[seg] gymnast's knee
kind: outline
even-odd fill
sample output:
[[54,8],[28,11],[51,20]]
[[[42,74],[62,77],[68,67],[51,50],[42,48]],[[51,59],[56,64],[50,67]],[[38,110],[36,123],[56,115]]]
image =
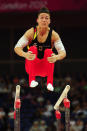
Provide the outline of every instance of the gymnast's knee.
[[45,49],[44,54],[44,56],[49,57],[51,56],[53,52],[52,49]]
[[37,47],[35,46],[31,46],[28,51],[31,51],[32,53],[37,54]]

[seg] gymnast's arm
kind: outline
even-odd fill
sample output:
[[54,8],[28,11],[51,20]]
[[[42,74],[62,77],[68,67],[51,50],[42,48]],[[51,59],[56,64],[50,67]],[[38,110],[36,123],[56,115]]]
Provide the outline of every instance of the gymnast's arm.
[[52,42],[54,45],[58,53],[56,56],[56,60],[61,60],[65,58],[66,56],[66,51],[62,42],[58,34],[59,33],[57,33],[54,31],[52,31]]
[[29,60],[31,60],[35,59],[35,54],[31,54],[33,53],[29,51],[28,52],[24,52],[23,49],[25,47],[31,42],[29,41],[32,41],[34,33],[34,28],[32,28],[27,31],[25,33],[18,41],[14,48],[14,50],[16,54]]

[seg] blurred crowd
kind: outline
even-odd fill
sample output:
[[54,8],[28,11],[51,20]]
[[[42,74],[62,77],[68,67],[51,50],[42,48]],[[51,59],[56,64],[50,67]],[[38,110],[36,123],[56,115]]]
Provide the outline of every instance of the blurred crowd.
[[[14,110],[15,88],[17,84],[20,84],[21,86],[21,94],[20,96],[21,100],[20,119],[20,123],[21,131],[57,131],[58,124],[55,116],[55,112],[53,107],[63,90],[66,85],[69,84],[71,87],[68,97],[71,103],[70,110],[70,131],[87,131],[87,84],[87,76],[86,74],[78,73],[73,74],[67,73],[68,74],[60,75],[59,76],[54,78],[54,84],[55,90],[56,91],[52,92],[47,91],[46,86],[46,81],[45,77],[44,79],[37,77],[37,79],[39,82],[39,86],[33,89],[28,87],[28,78],[25,77],[27,76],[10,76],[8,75],[4,76],[0,76],[0,131],[13,131],[14,129]],[[61,120],[61,126],[60,124],[61,131],[65,131],[65,112],[64,114],[65,109],[62,103],[60,106],[60,111],[62,115]]]

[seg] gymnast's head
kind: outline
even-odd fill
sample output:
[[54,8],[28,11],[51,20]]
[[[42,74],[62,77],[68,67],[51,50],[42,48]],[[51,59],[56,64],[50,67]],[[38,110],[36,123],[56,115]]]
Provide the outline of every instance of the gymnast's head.
[[46,7],[42,7],[39,11],[38,13],[37,22],[39,26],[44,27],[48,27],[50,23],[50,12],[48,8]]

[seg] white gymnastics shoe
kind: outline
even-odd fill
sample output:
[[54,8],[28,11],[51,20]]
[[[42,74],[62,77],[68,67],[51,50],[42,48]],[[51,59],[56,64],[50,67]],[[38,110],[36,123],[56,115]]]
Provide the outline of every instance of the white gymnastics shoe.
[[50,82],[47,86],[47,88],[49,91],[53,91],[54,89],[54,88]]
[[31,87],[36,87],[38,84],[39,83],[34,80],[32,80],[30,86]]

